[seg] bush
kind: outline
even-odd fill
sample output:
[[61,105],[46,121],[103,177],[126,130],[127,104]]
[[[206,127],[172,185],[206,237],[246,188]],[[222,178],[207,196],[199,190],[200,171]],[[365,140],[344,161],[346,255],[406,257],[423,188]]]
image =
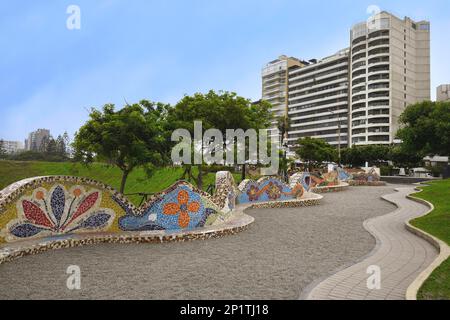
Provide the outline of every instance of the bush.
[[12,155],[11,154],[8,158],[9,160],[18,161],[37,161],[58,162],[63,162],[68,160],[69,159],[65,156],[58,154],[52,154],[44,153],[33,151],[27,151],[20,153]]

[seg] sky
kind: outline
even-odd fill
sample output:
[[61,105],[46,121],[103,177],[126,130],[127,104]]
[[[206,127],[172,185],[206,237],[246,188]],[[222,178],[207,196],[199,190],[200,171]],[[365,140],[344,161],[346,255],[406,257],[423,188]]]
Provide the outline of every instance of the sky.
[[[408,16],[415,20],[431,20],[431,43],[432,99],[439,84],[450,83],[450,1],[446,0],[381,0],[317,0],[313,1],[293,0],[42,0],[0,1],[0,139],[23,141],[31,131],[41,128],[49,128],[54,137],[66,131],[72,136],[88,118],[91,107],[100,108],[107,103],[114,103],[119,108],[126,104],[145,99],[175,104],[184,95],[207,91],[211,89],[233,91],[252,100],[261,99],[261,68],[268,62],[283,54],[303,59],[322,58],[349,46],[349,31],[352,25],[368,19],[367,7],[375,5],[400,17]],[[66,22],[70,15],[66,12],[69,5],[76,5],[81,9],[80,29],[68,30]]]

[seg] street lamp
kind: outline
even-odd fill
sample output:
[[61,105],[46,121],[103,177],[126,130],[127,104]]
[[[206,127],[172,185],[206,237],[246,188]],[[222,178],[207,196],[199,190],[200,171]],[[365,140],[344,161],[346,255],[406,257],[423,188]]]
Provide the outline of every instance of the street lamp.
[[338,162],[339,168],[341,165],[341,119],[339,113],[335,113],[333,110],[329,109],[329,112],[333,115],[337,114],[338,116]]

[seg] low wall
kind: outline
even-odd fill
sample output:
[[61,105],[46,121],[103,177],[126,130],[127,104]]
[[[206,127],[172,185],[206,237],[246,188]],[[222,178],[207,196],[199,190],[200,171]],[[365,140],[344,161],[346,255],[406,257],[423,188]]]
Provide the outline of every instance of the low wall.
[[[22,180],[9,186],[0,192],[0,263],[12,260],[22,256],[55,249],[107,242],[119,243],[184,241],[214,238],[237,233],[246,229],[255,220],[243,212],[247,208],[276,208],[318,205],[322,196],[305,192],[301,185],[291,188],[275,177],[261,179],[256,182],[247,180],[242,186],[242,192],[236,185],[230,172],[219,172],[216,177],[216,193],[212,196],[194,187],[187,182],[181,181],[153,196],[140,207],[135,207],[126,197],[109,186],[97,181],[84,178],[61,176],[39,177]],[[258,197],[253,199],[250,190],[254,190],[255,186],[259,188]]]
[[433,181],[437,179],[425,178],[406,177],[394,176],[382,176],[381,179],[382,181],[393,184],[413,184],[417,183]]
[[242,204],[262,202],[272,202],[296,200],[304,197],[306,192],[301,183],[297,183],[292,187],[285,183],[280,178],[272,177],[265,177],[258,180],[259,181],[247,180],[243,181],[238,187],[239,193],[236,199],[236,203]]
[[225,221],[228,215],[220,210],[208,194],[198,190],[187,182],[179,182],[160,193],[155,195],[139,208],[130,203],[124,196],[109,186],[93,180],[73,177],[55,176],[30,179],[15,184],[2,191],[2,199],[0,203],[0,242],[9,242],[70,234],[80,234],[101,232],[116,233],[127,231],[160,231],[165,230],[176,231],[191,230],[213,225],[218,221]]

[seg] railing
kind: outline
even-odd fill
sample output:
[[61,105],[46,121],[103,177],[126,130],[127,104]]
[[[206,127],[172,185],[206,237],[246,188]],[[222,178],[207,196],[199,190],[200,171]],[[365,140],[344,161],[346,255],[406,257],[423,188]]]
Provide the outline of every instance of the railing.
[[123,194],[126,196],[141,196],[142,198],[139,204],[139,207],[145,202],[147,201],[149,197],[154,195],[154,193],[146,193],[141,192],[137,193]]

